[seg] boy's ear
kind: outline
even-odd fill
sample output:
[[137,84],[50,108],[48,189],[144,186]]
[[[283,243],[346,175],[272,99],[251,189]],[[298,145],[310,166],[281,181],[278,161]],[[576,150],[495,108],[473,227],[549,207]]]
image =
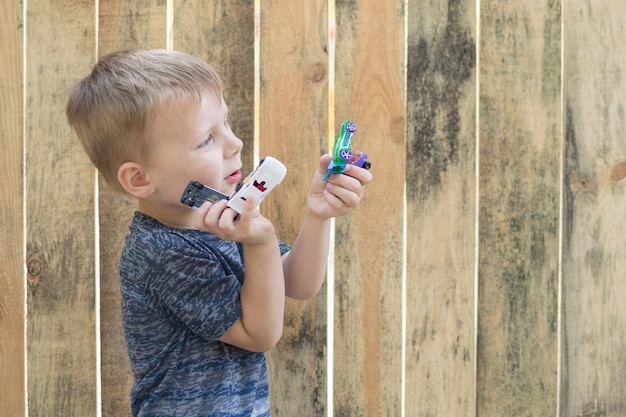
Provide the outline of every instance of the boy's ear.
[[138,198],[145,198],[150,196],[153,192],[153,186],[141,165],[135,162],[125,162],[119,167],[117,174],[118,181],[126,191],[128,193],[132,196]]

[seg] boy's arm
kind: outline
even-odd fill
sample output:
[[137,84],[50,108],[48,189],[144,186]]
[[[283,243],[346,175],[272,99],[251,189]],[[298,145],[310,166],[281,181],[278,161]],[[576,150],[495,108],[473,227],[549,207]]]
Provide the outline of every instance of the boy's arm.
[[285,295],[284,278],[281,254],[273,225],[253,208],[254,200],[249,198],[240,217],[236,220],[237,213],[227,208],[225,200],[213,204],[207,203],[200,207],[196,216],[196,228],[211,232],[225,240],[238,241],[243,243],[245,275],[240,295],[241,316],[218,340],[249,351],[262,352],[274,347],[282,335]]
[[240,296],[242,316],[220,337],[220,341],[236,346],[249,351],[262,352],[270,350],[277,344],[282,334],[284,314],[285,292],[283,271],[280,252],[277,240],[273,239],[272,243],[260,245],[243,245],[244,254],[245,277]]
[[372,180],[372,176],[367,170],[351,165],[346,166],[345,174],[336,174],[329,176],[328,181],[322,180],[332,156],[326,154],[320,158],[318,169],[313,179],[308,199],[306,212],[299,232],[290,252],[283,257],[286,296],[297,299],[310,299],[319,291],[325,277],[330,235],[330,218],[344,215],[357,208],[364,192],[364,186]]
[[295,242],[289,252],[283,256],[283,265],[285,276],[285,293],[291,298],[305,300],[314,297],[319,290],[325,277],[329,247],[330,219],[320,219],[312,218],[306,214]]

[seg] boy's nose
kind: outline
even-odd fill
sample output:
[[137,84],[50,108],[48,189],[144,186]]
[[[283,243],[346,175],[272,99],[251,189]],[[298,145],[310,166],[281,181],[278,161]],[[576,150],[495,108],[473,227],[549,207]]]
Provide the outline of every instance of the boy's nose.
[[225,148],[225,153],[229,155],[235,154],[240,153],[243,147],[243,141],[237,137],[232,131],[227,142],[227,146]]

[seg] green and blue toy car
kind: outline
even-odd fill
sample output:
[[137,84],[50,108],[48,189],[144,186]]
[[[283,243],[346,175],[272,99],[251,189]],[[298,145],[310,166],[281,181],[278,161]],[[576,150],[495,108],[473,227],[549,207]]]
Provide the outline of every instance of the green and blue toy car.
[[334,143],[333,154],[333,158],[329,164],[328,169],[324,176],[324,180],[326,180],[330,174],[339,174],[343,173],[347,164],[355,165],[370,170],[371,164],[367,159],[367,154],[361,151],[351,151],[351,144],[352,138],[356,129],[356,125],[350,121],[345,121],[342,125],[341,131]]

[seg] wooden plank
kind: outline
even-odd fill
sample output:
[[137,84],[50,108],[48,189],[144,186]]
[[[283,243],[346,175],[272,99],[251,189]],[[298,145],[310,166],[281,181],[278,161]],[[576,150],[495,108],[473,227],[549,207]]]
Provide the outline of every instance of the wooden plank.
[[3,149],[0,153],[0,189],[2,193],[0,200],[0,295],[0,364],[0,415],[16,417],[23,416],[26,408],[25,381],[25,348],[24,333],[25,329],[24,256],[23,217],[24,204],[22,191],[24,178],[23,155],[23,62],[22,35],[23,21],[20,1],[5,1],[0,4],[0,82],[0,135]]
[[95,45],[94,4],[64,0],[53,2],[34,0],[28,2],[26,24],[26,139],[26,216],[27,262],[29,266],[27,300],[28,390],[28,415],[32,417],[60,415],[81,417],[95,415],[97,406],[94,241],[94,191],[95,173],[70,129],[65,118],[66,93],[73,82],[86,73],[94,61]]
[[408,3],[407,123],[407,163],[406,186],[407,197],[406,360],[406,416],[473,416],[476,412],[475,396],[474,301],[476,174],[476,64],[477,52],[475,0],[422,4]]
[[358,2],[340,2],[336,4],[336,70],[334,115],[336,133],[343,120],[350,119],[359,126],[353,141],[354,150],[365,150],[370,156],[374,178],[358,211],[336,221],[335,271],[334,410],[338,416],[401,416],[402,380],[402,252],[404,184],[406,164],[404,78],[405,52],[404,1],[363,0]]
[[[328,102],[328,18],[327,1],[293,2],[261,0],[260,43],[260,103],[259,107],[260,157],[271,155],[284,162],[288,168],[287,177],[265,201],[262,210],[275,225],[281,239],[289,243],[293,243],[303,217],[307,196],[312,176],[317,168],[319,156],[327,150]],[[326,287],[324,286],[316,298],[307,302],[287,300],[284,330],[282,340],[269,356],[272,412],[274,416],[324,416],[327,408],[326,393]]]
[[[133,213],[137,207],[135,201],[112,191],[108,188],[103,179],[99,178],[100,271],[101,357],[102,414],[106,416],[126,416],[130,414],[130,391],[133,379],[125,343],[121,318],[120,290],[118,264],[119,258]],[[116,50],[141,48],[146,49],[166,47],[166,4],[158,0],[137,0],[120,2],[115,0],[99,0],[99,10],[98,55],[101,56]]]
[[480,17],[479,166],[479,226],[477,362],[477,414],[483,416],[548,416],[556,414],[557,396],[557,357],[560,164],[561,160],[561,113],[560,92],[561,76],[560,53],[561,7],[559,2],[502,2],[498,0],[482,0],[480,4]]
[[167,13],[166,4],[161,0],[134,0],[130,1],[108,0],[99,0],[98,16],[99,20],[98,42],[99,56],[121,49],[143,49],[166,48],[166,33]]
[[173,45],[175,50],[186,52],[205,60],[215,68],[224,83],[224,94],[229,110],[229,122],[234,132],[245,144],[242,152],[243,172],[253,170],[254,102],[254,3],[246,0],[197,0],[181,1],[174,1]]
[[560,416],[599,416],[614,417],[626,415],[626,392],[624,388],[626,379],[626,311],[623,304],[626,291],[626,210],[626,117],[623,110],[626,105],[626,81],[623,75],[626,68],[625,22],[626,4],[621,1],[587,2],[576,0],[564,4],[564,97],[566,137],[564,180],[565,200],[563,234],[563,280],[561,390]]

